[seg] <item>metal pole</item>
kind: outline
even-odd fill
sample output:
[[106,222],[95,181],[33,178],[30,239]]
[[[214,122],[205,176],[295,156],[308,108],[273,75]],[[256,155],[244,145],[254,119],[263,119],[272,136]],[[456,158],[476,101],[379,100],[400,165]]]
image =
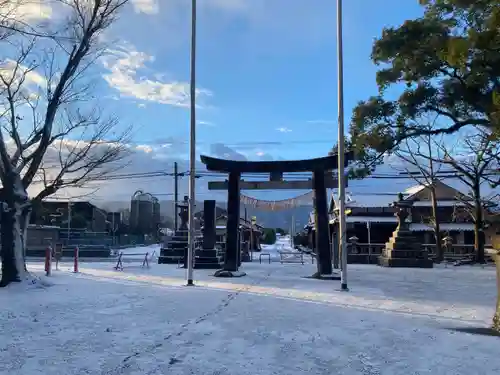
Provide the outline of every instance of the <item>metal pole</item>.
[[72,201],[68,200],[68,209],[67,207],[68,214],[67,231],[67,244],[69,247],[70,243],[71,223],[71,214],[72,216],[71,209],[71,202]]
[[196,0],[192,0],[191,28],[192,26],[191,35],[190,84],[190,148],[189,201],[189,225],[187,257],[187,285],[189,286],[194,285],[193,280],[193,261],[195,246],[194,210],[195,208],[195,189],[196,167],[196,97],[196,72],[195,68],[196,56]]
[[341,290],[347,291],[347,259],[346,234],[345,203],[345,182],[344,159],[345,148],[344,137],[344,120],[343,75],[343,47],[342,24],[342,0],[337,0],[337,41],[338,73],[338,180],[339,184],[338,188],[339,202],[339,245],[341,256]]
[[174,162],[174,231],[177,231],[178,227],[178,206],[177,208],[178,200],[178,177],[179,179],[178,172],[178,166],[177,162]]
[[251,222],[250,231],[250,249],[251,261],[253,261],[253,246],[254,248],[253,239],[253,222]]
[[371,224],[368,220],[367,224],[368,240],[368,263],[371,264]]

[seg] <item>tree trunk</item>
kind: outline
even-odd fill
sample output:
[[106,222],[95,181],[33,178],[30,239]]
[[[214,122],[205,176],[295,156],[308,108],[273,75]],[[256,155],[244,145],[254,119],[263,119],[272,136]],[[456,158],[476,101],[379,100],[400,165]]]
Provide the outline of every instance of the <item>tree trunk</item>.
[[444,259],[444,254],[440,228],[440,222],[438,216],[437,204],[437,200],[435,188],[431,188],[431,193],[432,213],[435,225],[434,226],[434,234],[436,249],[436,256],[435,261],[440,264]]
[[1,236],[2,277],[0,283],[0,287],[4,287],[13,282],[20,282],[26,279],[27,273],[25,261],[24,257],[25,253],[25,242],[31,209],[26,203],[22,205],[16,202],[12,199],[7,199],[2,213]]
[[481,203],[479,187],[476,188],[478,189],[474,189],[475,205],[474,209],[475,213],[474,230],[475,254],[477,263],[484,263],[485,261],[484,237],[483,208]]
[[497,299],[496,310],[495,314],[493,318],[493,324],[492,328],[496,331],[500,333],[500,252],[492,256],[494,259],[496,265],[497,287]]
[[493,259],[495,263],[496,267],[497,293],[497,301],[495,314],[493,318],[493,323],[492,327],[495,331],[500,333],[500,232],[494,231],[492,238],[492,242],[493,250],[489,252]]
[[1,267],[2,273],[2,277],[0,283],[1,287],[7,286],[10,282],[18,282],[20,281],[16,265],[14,251],[14,237],[13,224],[14,218],[11,211],[3,209],[1,213],[1,253],[2,263]]

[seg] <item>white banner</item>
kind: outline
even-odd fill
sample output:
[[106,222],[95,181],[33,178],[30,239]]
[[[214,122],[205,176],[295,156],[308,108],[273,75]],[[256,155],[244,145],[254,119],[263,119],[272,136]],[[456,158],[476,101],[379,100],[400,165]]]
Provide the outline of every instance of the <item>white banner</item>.
[[241,194],[240,197],[240,202],[244,204],[258,209],[274,211],[279,210],[288,209],[308,205],[312,205],[314,194],[314,190],[296,197],[283,200],[271,201],[261,200]]

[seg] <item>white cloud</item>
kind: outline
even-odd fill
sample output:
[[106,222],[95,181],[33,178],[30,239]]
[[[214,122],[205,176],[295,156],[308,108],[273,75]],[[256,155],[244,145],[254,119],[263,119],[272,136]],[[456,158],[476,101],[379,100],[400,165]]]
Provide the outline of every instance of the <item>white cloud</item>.
[[[14,100],[16,107],[37,102],[47,85],[47,80],[41,75],[33,69],[31,69],[24,65],[20,64],[15,61],[10,59],[0,60],[0,92],[7,88],[7,86],[10,86],[11,91],[16,93]],[[6,95],[2,95],[0,98],[0,116],[4,116],[11,112],[8,104]],[[3,84],[5,80],[7,84]]]
[[33,21],[51,18],[53,13],[51,7],[46,0],[32,0],[28,1],[24,0],[9,0],[6,3],[2,2],[2,8],[0,11],[0,19],[8,19],[25,22],[29,23]]
[[[172,176],[161,174],[173,172],[173,163],[177,161],[180,172],[187,171],[190,166],[186,155],[179,151],[187,147],[185,140],[170,138],[170,144],[128,144],[130,155],[120,162],[125,166],[111,175],[142,174],[156,172],[153,177],[130,178],[91,182],[84,188],[64,188],[55,195],[63,199],[70,197],[94,201],[98,205],[107,201],[129,201],[132,194],[139,189],[153,193],[165,193],[172,192],[174,187],[174,180]],[[207,180],[217,180],[227,178],[222,175],[219,177],[213,177],[197,180],[196,187],[197,200],[213,198],[220,200],[226,199],[226,192],[208,192]],[[59,144],[54,144],[48,149],[44,162],[58,166]],[[188,178],[180,178],[179,183],[179,196],[187,195],[188,189]],[[29,193],[33,196],[43,188],[43,184],[35,183],[29,187]],[[83,147],[85,142],[63,141],[70,147]],[[196,171],[206,171],[205,167],[198,158],[196,165]],[[102,147],[103,151],[111,145],[103,143]],[[171,199],[171,196],[160,196],[161,199]],[[55,176],[55,172],[48,176],[49,180]],[[100,147],[96,146],[95,152],[99,153]],[[86,194],[91,194],[87,197],[80,198]]]
[[276,130],[283,133],[292,132],[292,130],[286,127],[279,127],[281,128],[277,128]]
[[134,8],[134,10],[138,13],[142,13],[151,15],[158,14],[160,10],[158,0],[132,0],[132,4]]
[[331,120],[326,120],[321,119],[317,120],[310,120],[306,122],[309,124],[326,125],[331,125],[336,123],[335,121]]
[[[128,46],[113,50],[109,50],[106,56],[102,60],[104,67],[110,72],[103,75],[109,86],[118,90],[123,97],[127,97],[164,104],[185,107],[189,107],[189,84],[186,82],[173,81],[169,82],[155,78],[150,78],[143,76],[139,76],[138,71],[146,69],[146,63],[154,61],[154,57],[144,52],[137,51],[132,45],[126,45]],[[209,90],[201,89],[196,89],[197,98],[202,99],[213,94]],[[151,77],[158,77],[157,73],[152,72]]]
[[200,125],[204,126],[208,126],[212,127],[216,125],[212,122],[206,121],[197,121],[197,124]]
[[[15,61],[11,59],[7,59],[0,62],[0,74],[5,81],[10,82],[11,80],[14,85],[20,84],[21,79],[23,87],[30,86],[41,87],[45,87],[47,83],[46,79],[36,71],[24,65],[19,64]],[[3,83],[0,85],[3,86]]]

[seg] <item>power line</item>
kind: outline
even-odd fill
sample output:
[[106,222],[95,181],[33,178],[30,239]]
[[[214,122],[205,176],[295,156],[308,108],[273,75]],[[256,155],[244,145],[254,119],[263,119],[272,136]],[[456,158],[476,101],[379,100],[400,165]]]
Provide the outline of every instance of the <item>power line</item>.
[[[291,144],[331,144],[333,147],[333,143],[330,139],[323,139],[301,140],[272,141],[259,141],[233,142],[218,142],[214,144],[220,144],[230,148],[233,147],[265,146],[287,146]],[[186,139],[181,141],[177,140],[170,142],[160,142],[155,140],[149,141],[145,140],[143,141],[139,140],[134,142],[134,144],[139,145],[158,145],[167,144],[184,145],[188,145],[189,142]],[[197,145],[203,144],[208,145],[213,145],[215,142],[201,141],[197,141]]]
[[[117,175],[101,176],[89,179],[89,182],[102,182],[136,179],[144,179],[170,177],[174,177],[174,174],[160,171],[155,172],[143,173],[132,173]],[[381,174],[379,175],[373,174],[364,178],[358,179],[351,179],[351,181],[364,181],[372,179],[385,179],[412,180],[420,178],[426,178],[426,175],[411,175],[413,176],[394,174]],[[196,173],[196,178],[206,178],[210,177],[215,178],[221,178],[225,177],[226,173],[206,172],[200,172],[202,171]],[[465,176],[458,172],[453,172],[433,175],[436,178],[445,179],[462,178]],[[286,180],[295,180],[310,179],[312,174],[298,173],[286,176]],[[251,173],[246,174],[242,174],[242,179],[249,178],[262,179],[265,174]],[[498,176],[497,172],[484,174],[483,177],[489,177]],[[32,182],[35,184],[43,183],[43,180],[36,180]],[[189,173],[183,174],[177,174],[182,177],[189,176]],[[48,179],[48,183],[55,182]]]

